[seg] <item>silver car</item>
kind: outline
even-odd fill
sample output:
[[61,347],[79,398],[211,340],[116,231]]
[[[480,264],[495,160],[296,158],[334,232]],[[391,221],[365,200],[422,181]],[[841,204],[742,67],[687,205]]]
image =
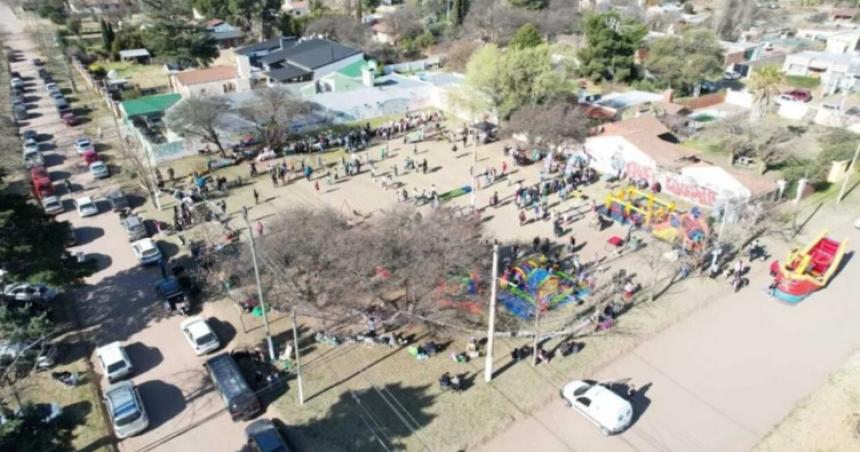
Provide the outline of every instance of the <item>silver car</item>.
[[140,396],[137,389],[131,381],[124,381],[110,386],[105,391],[104,395],[108,413],[117,438],[125,438],[139,433],[147,429],[149,425],[149,420]]

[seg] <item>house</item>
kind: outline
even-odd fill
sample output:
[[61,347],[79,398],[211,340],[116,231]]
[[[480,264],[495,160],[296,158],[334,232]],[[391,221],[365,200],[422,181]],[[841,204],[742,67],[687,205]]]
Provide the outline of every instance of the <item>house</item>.
[[839,32],[831,35],[827,38],[825,52],[839,54],[857,54],[860,49],[860,29],[853,29]]
[[299,1],[295,0],[283,0],[281,7],[281,11],[288,14],[292,15],[294,17],[302,17],[306,16],[310,14],[310,6],[308,0]]
[[623,177],[633,181],[643,181],[651,186],[658,182],[663,193],[696,205],[709,208],[718,207],[730,200],[748,200],[762,197],[776,190],[776,184],[758,175],[746,174],[740,171],[715,165],[700,158],[695,150],[680,145],[676,137],[652,114],[645,114],[628,120],[605,124],[601,134],[587,138],[583,147],[592,167],[599,172]]
[[119,53],[120,59],[123,61],[131,61],[143,64],[147,64],[151,63],[151,56],[147,49],[140,48],[142,49],[133,49],[121,50]]
[[830,18],[831,22],[852,22],[860,13],[860,8],[839,8],[831,11]]
[[236,46],[242,41],[242,34],[239,29],[224,21],[219,19],[211,19],[204,24],[207,30],[217,43],[217,44],[220,49],[231,48]]
[[140,2],[135,0],[71,0],[67,1],[70,12],[77,14],[92,14],[96,15],[109,14],[125,14],[139,11]]
[[723,66],[727,68],[735,64],[741,63],[749,61],[754,61],[762,53],[759,49],[763,44],[746,42],[733,42],[720,40],[719,44],[723,51],[723,57],[724,59]]
[[787,75],[813,77],[820,77],[824,93],[832,93],[839,89],[850,91],[860,89],[860,54],[847,54],[812,51],[804,51],[787,56],[783,65],[783,70]]
[[239,78],[251,80],[251,87],[262,80],[269,85],[299,83],[317,80],[323,76],[364,60],[363,52],[326,39],[315,38],[307,39],[291,37],[279,37],[236,50]]
[[184,71],[171,74],[171,81],[174,92],[180,94],[183,98],[211,96],[217,96],[239,91],[249,90],[250,86],[247,80],[239,80],[237,69],[233,66],[214,66],[208,68]]
[[372,39],[378,43],[392,45],[396,44],[398,37],[390,23],[384,20],[380,20],[371,25]]
[[632,90],[623,92],[614,92],[604,95],[593,103],[608,112],[611,112],[612,116],[618,118],[634,114],[640,108],[651,104],[655,104],[664,100],[664,94]]
[[181,95],[174,93],[146,96],[120,102],[119,107],[122,116],[122,120],[141,146],[133,146],[134,152],[140,152],[140,157],[146,159],[154,165],[162,161],[187,155],[186,148],[182,140],[163,125],[163,118],[168,110],[182,99]]

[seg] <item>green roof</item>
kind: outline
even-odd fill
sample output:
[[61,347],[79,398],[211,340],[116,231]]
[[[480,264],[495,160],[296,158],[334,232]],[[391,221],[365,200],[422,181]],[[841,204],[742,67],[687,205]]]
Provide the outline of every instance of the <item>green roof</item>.
[[347,77],[358,78],[362,76],[362,70],[367,67],[368,67],[368,63],[364,60],[360,60],[356,62],[346,66],[342,68],[337,72]]
[[182,99],[180,94],[164,94],[157,95],[145,96],[130,100],[121,102],[121,106],[127,118],[132,118],[138,116],[146,115],[154,113],[162,113]]

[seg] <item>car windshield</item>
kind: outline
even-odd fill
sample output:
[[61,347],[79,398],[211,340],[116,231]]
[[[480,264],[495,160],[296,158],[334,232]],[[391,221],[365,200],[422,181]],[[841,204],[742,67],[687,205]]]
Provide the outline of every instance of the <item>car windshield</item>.
[[154,248],[144,250],[140,253],[145,257],[149,257],[154,256],[158,254],[158,250]]
[[83,203],[79,205],[81,210],[88,210],[94,208],[94,205],[91,203]]
[[108,373],[112,374],[116,372],[120,371],[126,368],[125,362],[121,361],[116,361],[116,362],[109,364],[106,369]]
[[196,338],[195,340],[197,345],[200,346],[206,345],[213,342],[215,339],[214,335],[212,333],[208,333],[203,335]]
[[586,393],[592,386],[591,384],[586,384],[576,389],[573,394],[576,396],[580,396]]
[[134,407],[130,408],[132,409],[125,411],[121,416],[117,412],[116,423],[117,426],[124,426],[129,424],[141,417],[141,413]]

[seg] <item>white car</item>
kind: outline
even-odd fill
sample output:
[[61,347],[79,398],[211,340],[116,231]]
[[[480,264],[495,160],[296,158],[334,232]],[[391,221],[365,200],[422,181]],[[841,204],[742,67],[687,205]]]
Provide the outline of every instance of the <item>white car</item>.
[[574,380],[565,385],[561,391],[562,397],[568,405],[572,407],[600,428],[602,434],[607,435],[623,432],[630,424],[633,414],[633,407],[629,401],[612,391],[605,385],[592,380]]
[[94,147],[92,143],[87,137],[81,137],[76,139],[74,143],[75,149],[78,154],[82,154],[89,150],[95,151]]
[[44,166],[44,159],[41,152],[37,151],[29,150],[31,151],[23,151],[23,158],[25,167],[30,168],[37,166]]
[[42,205],[44,210],[46,214],[51,215],[56,215],[64,212],[65,210],[63,205],[58,196],[53,195],[42,198]]
[[123,381],[107,388],[104,393],[105,401],[108,413],[117,438],[122,439],[140,433],[148,428],[149,422],[145,409],[138,391],[131,381]]
[[739,80],[742,76],[738,73],[733,71],[725,71],[724,70],[723,79],[728,81]]
[[180,324],[181,330],[183,334],[197,355],[202,355],[219,348],[220,344],[218,337],[212,330],[206,320],[198,316],[186,319]]
[[74,200],[75,205],[78,212],[81,217],[85,217],[95,215],[99,213],[98,207],[92,199],[91,197],[82,197]]
[[13,88],[22,88],[23,86],[23,80],[17,77],[14,77],[10,79],[10,86]]
[[35,139],[31,138],[25,138],[24,141],[24,150],[25,152],[29,150],[39,151],[40,147],[38,143]]
[[124,347],[120,342],[116,341],[98,348],[95,351],[96,356],[108,381],[112,383],[124,377],[131,375],[133,367]]
[[56,289],[43,284],[34,284],[26,283],[8,284],[3,289],[3,295],[8,298],[23,302],[49,302],[55,299],[58,293]]
[[104,162],[100,161],[95,161],[89,165],[89,170],[95,179],[99,179],[106,178],[110,176],[110,171],[108,167]]
[[141,264],[145,265],[159,262],[162,258],[161,252],[155,243],[149,238],[145,238],[140,240],[139,240],[132,243],[132,249],[136,257],[137,257]]

